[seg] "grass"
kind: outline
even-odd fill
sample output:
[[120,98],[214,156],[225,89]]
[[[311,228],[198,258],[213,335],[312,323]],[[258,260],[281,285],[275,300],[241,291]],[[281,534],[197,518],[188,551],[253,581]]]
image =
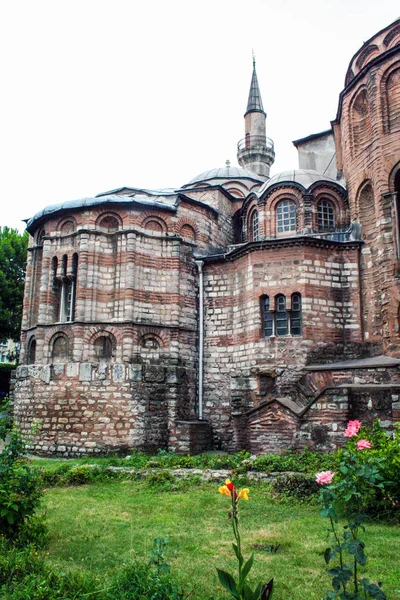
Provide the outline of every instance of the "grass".
[[[226,598],[217,580],[215,566],[229,571],[236,567],[232,557],[232,532],[227,516],[230,501],[218,493],[216,485],[207,484],[169,483],[150,486],[144,481],[125,480],[77,487],[60,487],[47,490],[44,501],[50,532],[47,548],[48,558],[57,568],[82,568],[93,573],[104,573],[114,570],[122,561],[134,556],[141,558],[149,557],[154,538],[168,536],[167,561],[182,583],[191,587],[193,600],[216,600]],[[317,506],[301,504],[292,500],[274,501],[264,485],[252,485],[249,503],[241,502],[241,526],[245,555],[249,556],[254,549],[255,556],[254,579],[266,581],[273,576],[277,584],[277,592],[273,600],[320,600],[330,588],[330,579],[326,574],[323,552],[327,545],[325,533],[327,522],[319,516]],[[367,576],[372,580],[382,580],[387,597],[392,600],[400,599],[400,569],[398,553],[400,542],[400,531],[398,527],[375,523],[368,525],[364,539],[369,560],[366,569]],[[280,544],[279,553],[267,552],[267,546]]]

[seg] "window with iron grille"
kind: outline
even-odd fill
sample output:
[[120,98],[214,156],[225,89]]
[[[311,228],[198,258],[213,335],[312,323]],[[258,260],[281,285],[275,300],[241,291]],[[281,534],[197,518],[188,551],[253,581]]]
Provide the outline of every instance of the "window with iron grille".
[[276,310],[275,314],[276,324],[276,336],[284,336],[288,334],[288,314],[286,310],[286,299],[284,295],[278,295],[275,300],[276,304]]
[[274,317],[273,313],[270,309],[270,300],[268,296],[265,296],[263,302],[263,316],[264,336],[269,337],[273,336],[275,332],[275,328]]
[[249,241],[258,241],[259,239],[259,218],[258,211],[254,210],[251,215],[250,218],[250,230]]
[[324,232],[327,231],[333,231],[335,227],[335,219],[334,206],[330,201],[326,200],[321,200],[318,204],[317,212],[318,218],[318,231]]
[[294,202],[290,200],[284,200],[279,202],[276,208],[277,226],[277,233],[279,234],[287,232],[296,231],[297,227],[296,210],[296,206]]
[[301,296],[298,292],[292,295],[290,319],[291,326],[290,327],[291,334],[294,336],[298,336],[301,335]]

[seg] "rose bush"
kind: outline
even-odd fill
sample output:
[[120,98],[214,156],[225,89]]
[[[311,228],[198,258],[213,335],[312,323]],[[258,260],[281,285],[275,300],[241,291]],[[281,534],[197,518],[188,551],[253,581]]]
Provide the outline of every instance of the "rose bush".
[[[386,483],[384,476],[384,458],[373,454],[374,443],[368,439],[367,431],[362,432],[363,437],[358,439],[362,425],[360,421],[349,421],[343,436],[350,438],[346,448],[341,451],[337,472],[321,472],[316,474],[316,482],[323,486],[321,497],[323,504],[321,516],[328,518],[330,523],[329,531],[333,544],[325,550],[324,554],[326,563],[337,562],[327,571],[332,579],[332,589],[323,600],[336,599],[363,600],[370,598],[385,600],[386,597],[379,584],[372,583],[365,577],[360,577],[359,569],[366,565],[365,543],[360,538],[361,532],[365,530],[363,524],[368,506],[377,498],[385,494]],[[338,506],[344,511],[347,521],[342,530],[338,523]]]

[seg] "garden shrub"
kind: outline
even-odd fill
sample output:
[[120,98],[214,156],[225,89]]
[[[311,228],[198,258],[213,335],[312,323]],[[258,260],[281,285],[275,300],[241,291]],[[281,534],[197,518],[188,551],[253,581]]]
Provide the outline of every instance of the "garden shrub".
[[[389,432],[381,427],[379,419],[377,419],[371,427],[361,427],[359,435],[368,439],[372,447],[366,452],[358,454],[361,467],[373,462],[377,466],[381,480],[381,485],[374,488],[374,492],[364,497],[364,511],[371,517],[400,522],[400,423],[395,425],[393,431]],[[337,474],[338,480],[344,479],[347,474],[338,469]],[[345,450],[341,449],[338,454],[339,458],[343,458]]]
[[94,476],[93,469],[88,465],[79,465],[73,467],[66,471],[62,478],[64,484],[69,485],[73,485],[77,486],[79,485],[83,485],[93,482]]
[[304,500],[317,495],[320,489],[314,478],[300,473],[286,473],[278,476],[273,483],[273,491],[276,493],[289,496],[294,497],[300,500]]
[[[4,447],[0,455],[0,533],[15,541],[22,537],[26,540],[29,529],[28,525],[39,506],[42,494],[42,481],[39,472],[23,456],[24,444],[19,432],[15,427],[10,432],[2,430],[0,436],[4,443]],[[31,524],[32,531],[36,528]]]
[[180,600],[188,596],[170,574],[161,572],[147,564],[136,562],[118,565],[116,573],[111,576],[107,574],[97,575],[87,571],[75,569],[59,569],[49,563],[44,553],[38,552],[36,546],[30,545],[24,548],[18,548],[12,545],[3,538],[0,538],[0,599],[5,600],[62,600],[92,597],[98,600],[130,600],[134,599],[171,600]]

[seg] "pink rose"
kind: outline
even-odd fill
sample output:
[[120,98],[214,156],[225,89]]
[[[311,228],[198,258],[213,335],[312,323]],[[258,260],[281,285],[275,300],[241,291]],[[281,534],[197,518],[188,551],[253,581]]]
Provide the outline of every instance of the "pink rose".
[[368,449],[372,447],[372,445],[369,441],[365,439],[362,439],[357,442],[357,450],[359,450]]
[[323,471],[316,474],[316,478],[315,479],[318,484],[322,485],[331,484],[334,476],[334,473],[330,471]]
[[348,437],[348,438],[356,436],[358,434],[360,427],[361,429],[362,423],[358,420],[348,421],[347,427],[344,433],[344,437]]

